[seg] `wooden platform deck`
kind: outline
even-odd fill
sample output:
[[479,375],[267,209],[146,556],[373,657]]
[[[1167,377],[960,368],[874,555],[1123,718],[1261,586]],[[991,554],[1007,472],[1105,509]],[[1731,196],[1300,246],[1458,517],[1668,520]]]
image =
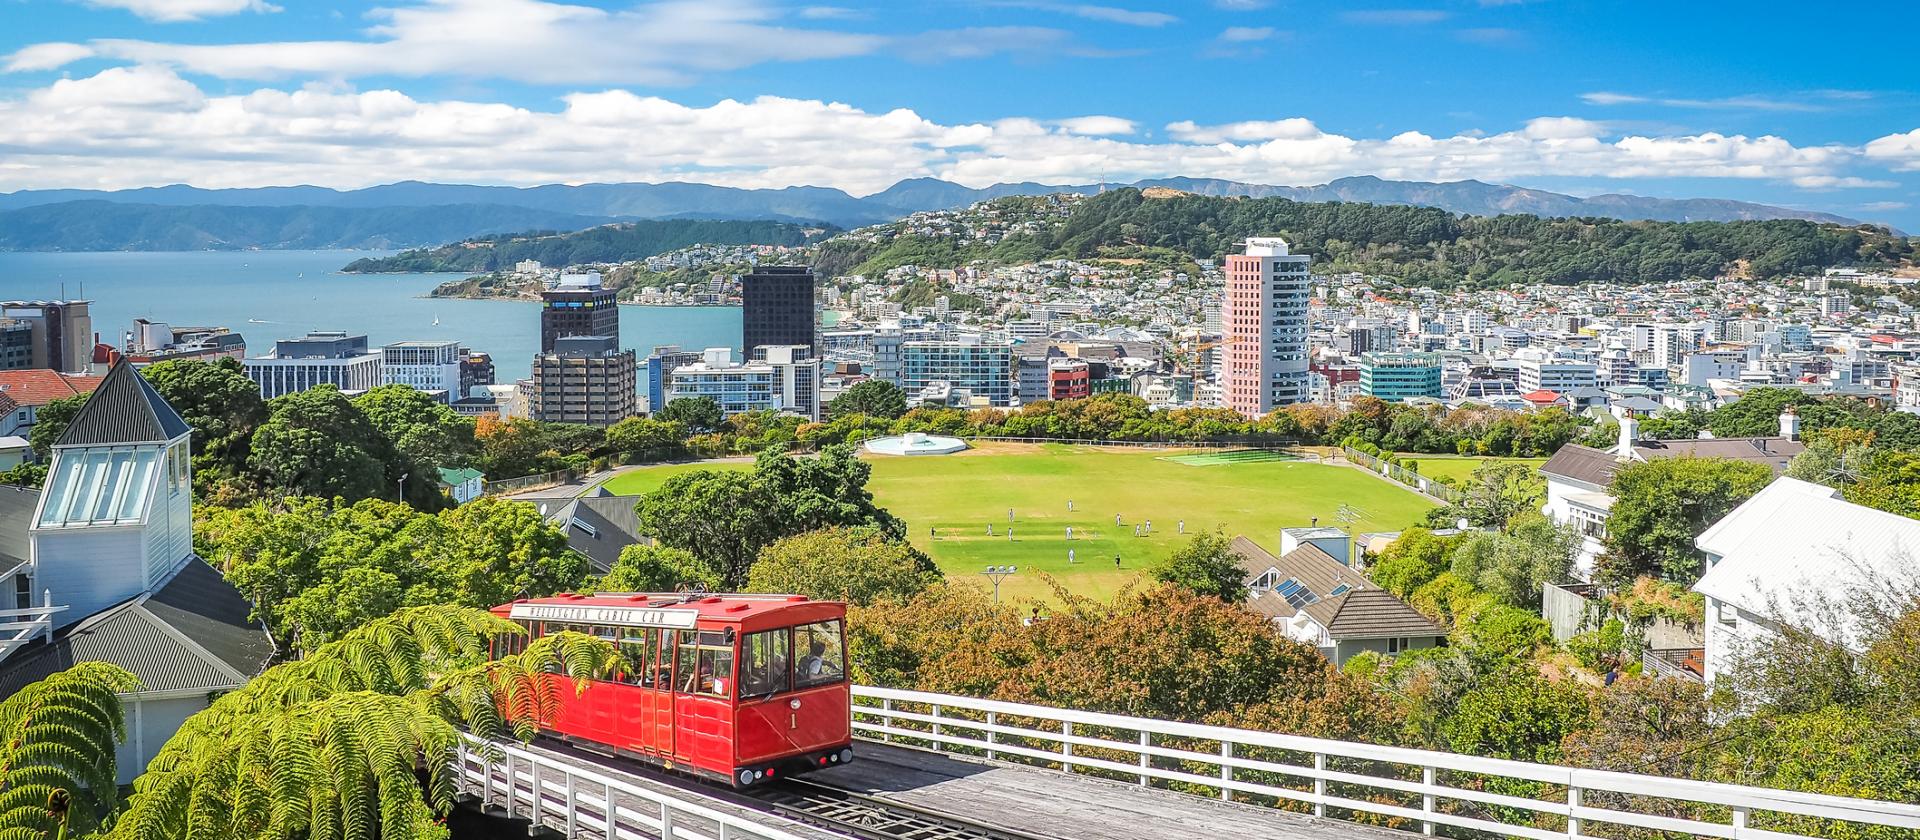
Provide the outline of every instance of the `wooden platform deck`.
[[1089,777],[864,741],[856,746],[858,757],[852,764],[816,772],[808,777],[852,791],[1039,836],[1067,840],[1197,840],[1202,837],[1256,840],[1327,840],[1351,838],[1362,840],[1405,840],[1408,834]]

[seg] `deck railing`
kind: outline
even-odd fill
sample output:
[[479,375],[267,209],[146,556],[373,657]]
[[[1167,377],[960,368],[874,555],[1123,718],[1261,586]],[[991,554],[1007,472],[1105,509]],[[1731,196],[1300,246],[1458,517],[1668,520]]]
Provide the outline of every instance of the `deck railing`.
[[809,840],[783,826],[800,827],[780,817],[767,813],[738,814],[710,807],[714,800],[692,792],[651,789],[594,770],[584,762],[565,761],[512,744],[464,736],[454,762],[460,791],[478,798],[483,809],[500,809],[509,819],[519,819],[569,838],[587,836],[609,840]]
[[923,692],[855,686],[854,731],[863,737],[1237,801],[1271,805],[1328,818],[1448,836],[1484,834],[1538,840],[1693,836],[1741,840],[1780,840],[1848,834],[1861,825],[1920,830],[1920,805],[1888,802],[1638,774],[1584,769],[1071,710]]

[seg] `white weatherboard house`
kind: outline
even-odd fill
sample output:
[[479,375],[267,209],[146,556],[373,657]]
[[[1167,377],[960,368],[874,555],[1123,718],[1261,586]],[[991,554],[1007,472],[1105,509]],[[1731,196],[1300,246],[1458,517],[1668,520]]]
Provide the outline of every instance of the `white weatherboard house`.
[[1845,501],[1831,488],[1783,476],[1722,518],[1696,539],[1696,545],[1706,556],[1707,570],[1693,589],[1706,597],[1706,678],[1709,682],[1732,667],[1743,645],[1777,632],[1782,623],[1802,628],[1853,650],[1861,645],[1844,617],[1819,607],[1848,603],[1859,587],[1876,581],[1911,582],[1920,571],[1920,522]]
[[[55,444],[45,491],[0,487],[11,500],[0,509],[0,553],[11,568],[0,571],[14,597],[9,611],[15,620],[0,623],[0,697],[81,661],[101,661],[119,665],[140,679],[141,690],[122,695],[128,734],[116,757],[121,784],[130,782],[188,716],[206,707],[217,694],[239,687],[263,668],[274,652],[273,640],[250,616],[253,605],[192,551],[190,427],[131,366],[122,361],[110,371]],[[25,544],[27,557],[8,547]]]

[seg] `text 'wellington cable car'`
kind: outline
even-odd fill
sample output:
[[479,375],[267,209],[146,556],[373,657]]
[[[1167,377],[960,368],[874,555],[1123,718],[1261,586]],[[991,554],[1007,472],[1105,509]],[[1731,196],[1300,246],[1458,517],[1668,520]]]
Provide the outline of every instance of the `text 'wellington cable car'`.
[[[494,608],[493,612],[523,625],[531,637],[571,630],[612,642],[621,654],[615,674],[592,682],[576,697],[572,682],[558,673],[548,678],[562,682],[560,712],[541,729],[575,743],[742,786],[779,775],[851,761],[851,703],[846,664],[844,604],[784,595],[641,593],[560,596],[517,601]],[[527,639],[515,637],[501,653],[517,653]]]

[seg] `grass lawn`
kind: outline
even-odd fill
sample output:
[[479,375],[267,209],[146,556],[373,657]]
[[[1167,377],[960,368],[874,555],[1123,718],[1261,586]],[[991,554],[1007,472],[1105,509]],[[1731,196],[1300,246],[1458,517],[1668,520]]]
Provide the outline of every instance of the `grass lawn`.
[[1542,458],[1518,458],[1472,457],[1421,454],[1416,453],[1399,453],[1400,457],[1417,461],[1419,474],[1436,479],[1445,478],[1463,484],[1469,479],[1472,472],[1484,463],[1520,463],[1537,468],[1548,459]]
[[[1034,571],[1051,575],[1076,594],[1106,599],[1179,544],[1178,522],[1195,531],[1221,525],[1229,535],[1244,534],[1270,549],[1277,549],[1279,528],[1307,525],[1313,516],[1330,525],[1340,504],[1352,505],[1366,514],[1356,525],[1360,531],[1397,530],[1416,523],[1432,504],[1419,495],[1354,468],[1297,461],[1271,461],[1192,466],[1164,459],[1165,452],[1120,451],[1056,445],[993,444],[953,456],[874,457],[871,487],[879,503],[907,521],[909,537],[955,579],[987,583],[979,573],[986,565],[1018,565],[1021,572],[1003,583],[1002,597],[1051,599],[1049,589]],[[698,463],[633,470],[607,483],[612,492],[625,494],[650,492],[675,473],[703,467]],[[1152,535],[1134,537],[1134,525],[1152,521]],[[1014,510],[1013,540],[1006,535],[1009,507]],[[710,466],[745,469],[751,465],[743,462]]]

